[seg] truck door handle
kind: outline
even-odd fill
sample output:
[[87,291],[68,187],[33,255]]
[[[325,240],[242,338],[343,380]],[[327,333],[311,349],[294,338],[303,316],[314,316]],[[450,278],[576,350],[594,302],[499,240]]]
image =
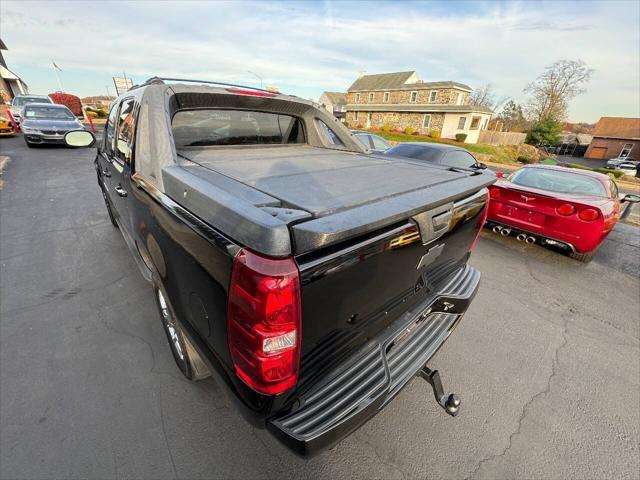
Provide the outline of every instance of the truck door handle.
[[103,171],[102,169],[102,174],[106,177],[108,178],[112,176],[111,175],[108,169],[104,169]]
[[122,197],[126,197],[127,196],[127,192],[119,185],[114,188],[114,189],[117,194]]

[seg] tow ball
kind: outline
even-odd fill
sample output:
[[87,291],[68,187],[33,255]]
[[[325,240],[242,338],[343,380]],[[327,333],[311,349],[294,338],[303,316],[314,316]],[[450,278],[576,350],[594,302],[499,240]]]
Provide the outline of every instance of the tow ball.
[[446,413],[452,416],[457,416],[460,410],[461,401],[458,395],[454,393],[448,394],[444,392],[439,372],[436,370],[431,370],[425,365],[420,371],[420,376],[426,380],[431,385],[437,403],[444,409]]

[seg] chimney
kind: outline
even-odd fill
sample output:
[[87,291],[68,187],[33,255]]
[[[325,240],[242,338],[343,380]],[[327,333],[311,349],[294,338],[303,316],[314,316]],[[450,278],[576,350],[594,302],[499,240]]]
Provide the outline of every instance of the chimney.
[[360,70],[359,73],[359,77],[357,78],[361,78],[366,75],[366,70]]

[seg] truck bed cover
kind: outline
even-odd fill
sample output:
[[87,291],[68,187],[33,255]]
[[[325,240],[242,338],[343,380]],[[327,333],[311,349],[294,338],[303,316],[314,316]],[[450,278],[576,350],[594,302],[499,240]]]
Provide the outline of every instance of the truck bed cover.
[[492,175],[452,171],[420,162],[307,146],[269,146],[186,148],[177,151],[181,164],[163,168],[163,176],[166,193],[193,213],[239,242],[261,253],[276,256],[303,253],[387,226],[439,205],[457,200],[474,193],[496,180]]

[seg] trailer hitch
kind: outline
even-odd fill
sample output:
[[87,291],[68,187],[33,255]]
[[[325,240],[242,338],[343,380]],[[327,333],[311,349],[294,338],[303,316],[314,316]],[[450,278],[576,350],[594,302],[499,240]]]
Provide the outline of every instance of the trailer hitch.
[[451,416],[457,416],[460,409],[461,401],[458,395],[454,393],[448,394],[444,392],[439,372],[436,370],[431,370],[425,365],[419,372],[420,376],[426,380],[431,385],[437,403]]

